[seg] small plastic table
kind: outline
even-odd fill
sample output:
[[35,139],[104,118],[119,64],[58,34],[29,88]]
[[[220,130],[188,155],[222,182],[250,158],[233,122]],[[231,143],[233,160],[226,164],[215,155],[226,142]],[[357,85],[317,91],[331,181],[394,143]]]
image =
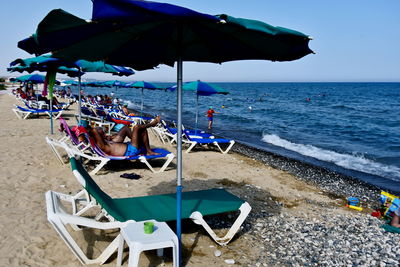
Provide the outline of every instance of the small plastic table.
[[169,247],[173,247],[173,266],[178,267],[178,239],[176,235],[169,227],[165,222],[158,222],[154,220],[148,220],[154,223],[154,231],[152,234],[148,234],[144,233],[144,222],[133,222],[128,224],[125,227],[121,228],[121,233],[122,237],[119,242],[117,262],[117,267],[120,267],[122,262],[122,254],[124,245],[124,241],[128,244],[129,248],[129,267],[138,266],[141,251],[157,249],[161,249]]

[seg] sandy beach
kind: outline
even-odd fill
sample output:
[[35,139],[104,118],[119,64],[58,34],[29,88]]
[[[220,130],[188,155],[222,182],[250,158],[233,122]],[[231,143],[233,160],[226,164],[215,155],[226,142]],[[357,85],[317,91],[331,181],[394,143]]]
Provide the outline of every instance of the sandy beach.
[[[237,149],[226,156],[216,151],[198,150],[188,154],[183,152],[183,164],[184,190],[204,189],[222,187],[250,203],[252,210],[242,228],[227,246],[222,247],[213,242],[203,229],[189,221],[185,221],[183,226],[184,262],[185,266],[229,266],[224,260],[233,259],[238,266],[398,266],[400,255],[398,248],[400,236],[384,232],[379,226],[383,223],[370,215],[371,209],[366,207],[362,213],[344,208],[346,193],[337,189],[342,185],[321,188],[303,178],[273,167],[257,156],[249,157]],[[0,97],[0,136],[1,224],[0,266],[80,266],[79,262],[47,221],[44,194],[49,190],[70,194],[82,189],[75,179],[68,164],[61,166],[46,143],[45,138],[50,132],[50,120],[44,117],[22,120],[17,118],[12,111],[13,104],[19,103],[14,96],[2,93]],[[175,159],[165,172],[157,174],[152,173],[141,163],[108,164],[99,174],[93,177],[100,187],[112,197],[126,197],[175,192],[176,178]],[[85,252],[97,255],[116,234],[85,230],[73,233]],[[167,249],[166,259],[158,258],[154,251],[142,253],[140,266],[172,266],[170,253]],[[211,225],[223,233],[233,216],[220,216],[209,218]],[[366,184],[364,191],[358,193],[359,198],[366,191],[368,205],[377,206],[377,188],[370,189]],[[74,116],[77,107],[75,103],[63,116],[71,126],[76,124]],[[164,148],[174,152],[176,148],[162,143],[152,136],[151,141],[152,146]],[[142,177],[136,181],[119,177],[125,172],[138,174]],[[113,266],[117,263],[115,254],[104,266]],[[55,139],[62,136],[57,130],[59,123],[55,122]],[[128,266],[126,248],[123,265]],[[213,254],[218,249],[222,254],[218,258]]]

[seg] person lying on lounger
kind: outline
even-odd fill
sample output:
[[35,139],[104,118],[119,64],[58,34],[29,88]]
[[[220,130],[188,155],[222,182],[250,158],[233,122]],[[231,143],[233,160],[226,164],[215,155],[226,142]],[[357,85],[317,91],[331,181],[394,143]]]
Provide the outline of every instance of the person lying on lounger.
[[[153,127],[160,122],[160,118],[158,115],[154,120],[147,124],[140,124],[134,126],[132,130],[127,127],[122,131],[120,131],[116,136],[110,138],[106,136],[102,130],[95,128],[89,130],[89,135],[94,138],[99,148],[103,150],[106,154],[116,156],[135,156],[143,154],[144,155],[158,155],[158,153],[153,152],[150,147],[148,133],[146,128]],[[127,135],[131,140],[128,142],[122,143]]]

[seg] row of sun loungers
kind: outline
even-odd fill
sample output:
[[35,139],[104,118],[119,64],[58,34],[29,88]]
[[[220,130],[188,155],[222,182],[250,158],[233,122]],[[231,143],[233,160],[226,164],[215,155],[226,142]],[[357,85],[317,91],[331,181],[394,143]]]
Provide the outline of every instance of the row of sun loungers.
[[46,115],[50,117],[52,116],[52,117],[56,119],[59,118],[62,114],[64,110],[62,109],[56,109],[52,110],[46,109],[38,109],[26,107],[22,107],[18,105],[15,105],[15,108],[12,109],[13,111],[19,119],[27,119],[34,116]]
[[[223,155],[229,152],[235,143],[235,141],[230,139],[220,138],[216,138],[212,135],[198,130],[191,130],[183,129],[182,136],[182,140],[183,144],[188,146],[186,153],[189,153],[194,147],[215,146]],[[176,128],[171,128],[165,121],[161,121],[163,122],[157,127],[153,127],[156,134],[163,143],[168,142],[172,144],[176,143],[177,139],[177,132]],[[225,148],[221,147],[225,145]]]
[[[116,160],[120,161],[123,160],[127,161],[138,160],[146,165],[153,173],[162,172],[167,168],[174,158],[174,154],[162,148],[153,148],[153,152],[160,153],[157,155],[140,155],[128,157],[124,156],[112,156],[105,153],[98,147],[92,138],[85,134],[86,143],[80,142],[74,132],[70,130],[70,128],[66,121],[61,117],[59,120],[62,129],[67,136],[57,140],[46,136],[46,141],[49,145],[56,156],[61,163],[64,164],[61,156],[57,149],[57,147],[72,151],[75,156],[79,157],[87,162],[91,161],[94,162],[99,162],[95,168],[91,172],[91,174],[95,174],[103,168],[109,161]],[[165,162],[159,170],[156,170],[149,162],[150,159],[161,159],[164,158]]]
[[[33,115],[47,114],[59,120],[60,128],[64,135],[61,139],[46,137],[46,141],[62,165],[66,165],[59,149],[64,150],[68,156],[72,172],[82,189],[74,195],[65,194],[53,191],[49,191],[45,194],[48,220],[73,253],[82,264],[104,264],[121,246],[122,234],[117,234],[105,249],[96,257],[89,256],[82,247],[74,238],[70,231],[77,231],[83,228],[107,230],[112,229],[120,230],[129,224],[152,220],[159,222],[170,222],[176,220],[176,194],[167,194],[131,197],[127,198],[113,198],[106,194],[89,175],[96,174],[110,161],[125,161],[138,160],[143,163],[153,172],[162,172],[166,170],[174,158],[174,154],[162,148],[152,148],[158,155],[141,155],[133,157],[119,157],[107,155],[96,144],[89,135],[85,134],[85,141],[81,142],[62,117],[63,109],[56,109],[51,112],[46,109],[35,109],[16,105],[14,111],[18,117],[25,119]],[[182,219],[190,219],[196,224],[201,225],[204,229],[217,244],[222,245],[228,244],[238,231],[251,210],[250,204],[223,189],[213,189],[183,192],[182,199]],[[109,130],[116,125],[133,125],[152,118],[130,116],[126,116],[116,110],[106,110],[99,107],[82,107],[83,119],[99,124],[109,122]],[[210,134],[191,130],[183,130],[183,143],[188,146],[187,153],[197,146],[216,146],[222,154],[228,153],[235,142],[227,139],[217,138]],[[224,214],[230,212],[239,215],[224,236],[218,236],[203,217]],[[163,143],[176,144],[176,129],[170,127],[164,122],[150,129]],[[164,164],[157,170],[149,163],[155,159],[165,159]],[[97,164],[92,171],[88,172],[84,166],[87,162],[96,162]],[[99,212],[93,216],[93,211]]]

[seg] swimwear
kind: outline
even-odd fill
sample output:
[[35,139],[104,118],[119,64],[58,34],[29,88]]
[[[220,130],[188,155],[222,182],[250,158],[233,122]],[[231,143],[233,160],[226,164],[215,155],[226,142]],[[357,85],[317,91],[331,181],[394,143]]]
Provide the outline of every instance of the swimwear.
[[213,121],[213,113],[215,113],[215,111],[211,109],[207,111],[207,116],[209,121]]
[[146,152],[144,148],[141,148],[139,149],[134,146],[129,142],[124,143],[127,144],[126,152],[125,152],[124,156],[130,157],[131,156],[136,156],[140,154],[145,154],[145,152]]

